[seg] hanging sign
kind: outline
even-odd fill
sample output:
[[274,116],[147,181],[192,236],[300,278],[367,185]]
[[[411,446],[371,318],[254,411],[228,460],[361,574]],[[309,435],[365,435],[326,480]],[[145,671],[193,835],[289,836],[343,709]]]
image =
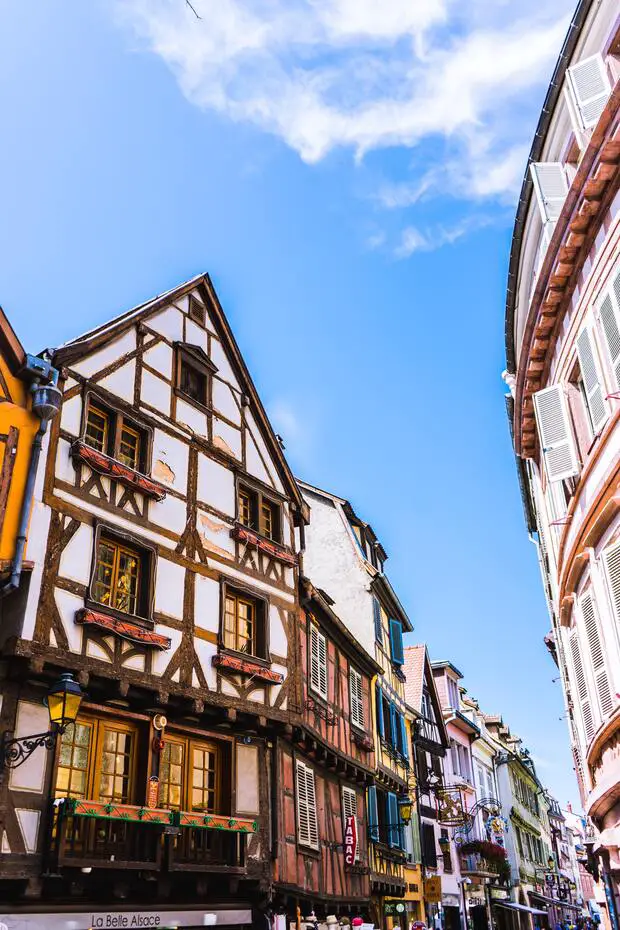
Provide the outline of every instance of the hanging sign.
[[442,899],[441,880],[441,876],[432,876],[424,880],[424,897],[427,903],[440,903]]
[[159,797],[159,779],[156,775],[149,778],[147,798],[147,807],[151,809],[158,807]]
[[350,866],[354,865],[357,853],[357,829],[356,818],[350,814],[346,819],[345,826],[344,842],[345,858],[345,863]]
[[437,789],[435,793],[438,817],[438,821],[442,824],[456,826],[463,826],[468,820],[468,815],[465,806],[465,801],[463,791],[461,786],[450,786],[445,788]]

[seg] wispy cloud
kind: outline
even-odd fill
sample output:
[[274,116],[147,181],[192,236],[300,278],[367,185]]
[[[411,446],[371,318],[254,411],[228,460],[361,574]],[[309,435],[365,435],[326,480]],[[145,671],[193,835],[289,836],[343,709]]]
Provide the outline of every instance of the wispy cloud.
[[489,217],[475,215],[464,219],[460,222],[450,227],[438,227],[423,231],[414,226],[408,226],[402,232],[400,241],[394,251],[396,257],[402,259],[407,258],[416,252],[429,252],[434,251],[446,245],[451,245],[469,233],[489,225],[494,221]]
[[[371,151],[394,146],[417,151],[416,163],[409,177],[388,180],[378,194],[379,203],[391,208],[411,206],[435,193],[469,200],[514,198],[524,168],[530,128],[523,120],[523,108],[536,108],[564,35],[573,0],[548,0],[543,12],[536,0],[523,0],[517,6],[492,0],[471,0],[464,5],[452,0],[233,0],[192,0],[201,20],[180,0],[117,0],[123,20],[172,70],[185,97],[196,105],[254,125],[281,138],[308,163],[316,163],[338,147],[350,148],[358,161]],[[425,164],[423,142],[434,150]]]

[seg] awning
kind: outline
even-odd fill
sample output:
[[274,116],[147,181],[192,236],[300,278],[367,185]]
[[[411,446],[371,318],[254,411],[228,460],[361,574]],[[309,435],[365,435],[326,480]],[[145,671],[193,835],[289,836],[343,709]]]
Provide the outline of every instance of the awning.
[[556,907],[562,907],[572,909],[581,912],[581,907],[562,900],[547,896],[537,892],[529,892],[529,897],[538,899]]
[[542,915],[547,916],[547,910],[541,910],[527,906],[512,902],[498,901],[492,899],[494,904],[497,906],[515,910],[529,913],[535,915]]

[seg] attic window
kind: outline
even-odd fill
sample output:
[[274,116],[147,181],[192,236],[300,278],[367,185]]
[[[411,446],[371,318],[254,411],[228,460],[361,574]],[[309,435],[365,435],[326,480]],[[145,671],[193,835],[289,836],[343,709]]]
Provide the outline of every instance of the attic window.
[[206,315],[204,306],[197,298],[192,295],[189,299],[189,305],[188,310],[190,318],[203,326],[205,325],[205,321]]
[[211,376],[217,370],[203,350],[198,347],[184,344],[177,344],[176,387],[178,394],[194,404],[204,408],[210,408],[211,388]]

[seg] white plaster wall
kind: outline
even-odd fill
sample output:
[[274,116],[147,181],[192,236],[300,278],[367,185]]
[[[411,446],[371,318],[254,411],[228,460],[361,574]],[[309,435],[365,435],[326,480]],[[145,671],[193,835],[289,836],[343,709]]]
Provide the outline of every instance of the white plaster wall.
[[[9,787],[13,789],[39,794],[43,793],[46,767],[48,758],[48,751],[40,747],[28,759],[17,768],[10,770]],[[43,704],[20,700],[18,704],[14,737],[17,739],[39,733],[46,733],[49,728],[49,714],[47,709]]]
[[158,460],[165,464],[172,473],[172,477],[164,469],[163,477],[158,475],[157,479],[169,484],[184,495],[187,487],[188,452],[187,444],[158,429],[155,429],[153,444],[153,474]]
[[241,461],[242,457],[242,448],[241,431],[225,422],[215,415],[213,415],[213,444],[223,451]]
[[[173,350],[167,343],[160,342],[143,353],[143,361],[162,375],[170,380],[172,376]],[[143,372],[143,376],[148,372]],[[148,396],[144,399],[148,400]]]
[[239,407],[232,390],[229,386],[215,377],[213,380],[213,403],[214,409],[228,419],[240,426],[241,424],[241,416]]
[[56,588],[54,593],[55,599],[63,624],[68,640],[70,650],[74,652],[81,652],[82,628],[75,623],[75,616],[76,612],[84,607],[84,603],[83,599],[69,592]]
[[82,404],[82,397],[78,395],[63,401],[61,412],[61,427],[69,433],[76,437],[80,435]]
[[71,444],[66,440],[59,438],[57,449],[55,474],[57,478],[71,484],[75,481],[75,468],[72,460],[70,456],[70,452]]
[[[217,679],[216,670],[212,663],[213,656],[217,654],[218,648],[216,644],[195,637],[194,642],[194,647],[203,671],[209,689],[215,690],[217,686]],[[236,696],[237,692],[233,689],[232,693]]]
[[[142,370],[141,395],[141,399],[159,411],[166,416],[170,415],[171,397],[171,389],[168,383],[146,370]],[[166,345],[161,347],[168,348]]]
[[246,468],[249,473],[269,485],[273,487],[273,482],[271,476],[265,467],[258,453],[252,434],[246,428]]
[[234,519],[236,511],[235,488],[234,475],[232,471],[206,455],[200,454],[198,458],[198,481],[197,492],[199,500],[209,504],[218,510],[229,515]]
[[259,768],[258,747],[253,745],[236,744],[236,813],[241,814],[259,814]]
[[226,557],[230,557],[234,556],[235,550],[235,543],[231,536],[232,523],[226,523],[197,507],[197,530],[203,545],[209,551],[216,552]]
[[177,397],[177,407],[176,418],[178,422],[187,426],[191,431],[204,438],[207,438],[207,415],[203,413],[195,407],[185,402],[182,398]]
[[370,654],[374,654],[375,647],[374,624],[372,610],[372,596],[369,591],[370,578],[363,566],[339,507],[322,497],[304,489],[304,495],[312,510],[312,520],[306,530],[306,550],[304,556],[304,570],[315,586],[322,588],[335,601],[334,610],[343,622]]
[[155,610],[166,615],[180,620],[183,615],[183,604],[185,568],[161,556],[157,559],[157,565],[155,589]]
[[173,306],[169,306],[155,315],[149,317],[147,323],[148,327],[155,332],[159,333],[172,342],[183,341],[183,314]]
[[88,377],[112,364],[122,356],[136,349],[136,330],[132,328],[119,338],[83,359],[74,363],[71,367],[83,376]]
[[195,586],[195,626],[216,633],[219,629],[220,605],[220,585],[216,580],[197,574]]
[[169,650],[153,650],[152,665],[152,673],[157,676],[164,672],[181,641],[182,633],[180,630],[173,629],[162,624],[157,628],[161,633],[169,637],[171,641],[171,646]]
[[[135,360],[132,359],[116,371],[104,378],[99,382],[102,387],[125,400],[129,403],[133,403],[135,378]],[[117,357],[122,353],[118,352]]]
[[215,338],[211,338],[211,360],[215,365],[218,370],[218,376],[240,390],[240,386],[229,362],[222,344]]
[[60,561],[59,572],[60,576],[71,579],[80,583],[88,584],[90,576],[93,541],[93,528],[87,524],[81,523],[62,553]]
[[187,519],[187,509],[185,501],[171,495],[167,495],[162,501],[151,501],[149,504],[149,520],[158,526],[180,535],[183,531],[186,525]]
[[40,817],[40,812],[36,810],[20,808],[14,808],[22,835],[27,853],[35,853],[37,849],[38,836]]
[[274,486],[280,493],[284,493],[284,488],[275,467],[272,462],[272,456],[268,451],[267,446],[260,431],[252,413],[246,410],[246,422],[248,427],[251,432],[253,440],[258,450],[266,463],[271,475],[271,480]]
[[270,605],[269,617],[270,627],[270,651],[281,656],[286,656],[288,645],[285,630],[278,610],[276,606]]
[[185,339],[186,343],[199,347],[201,349],[208,355],[208,340],[206,331],[196,324],[193,320],[188,317],[186,320],[186,335]]

